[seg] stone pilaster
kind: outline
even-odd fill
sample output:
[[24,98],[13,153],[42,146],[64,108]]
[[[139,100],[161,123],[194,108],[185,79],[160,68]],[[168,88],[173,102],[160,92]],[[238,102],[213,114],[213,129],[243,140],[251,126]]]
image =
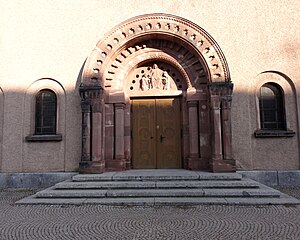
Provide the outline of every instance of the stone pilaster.
[[102,87],[98,86],[81,86],[80,89],[81,102],[82,112],[82,156],[81,161],[79,165],[79,171],[82,173],[96,173],[103,172],[105,167],[105,163],[102,157],[102,119],[103,91]]
[[211,115],[212,125],[212,158],[210,163],[210,167],[213,172],[227,172],[236,171],[235,162],[233,159],[232,154],[231,115],[231,99],[233,84],[229,82],[218,82],[209,84],[210,100]]
[[124,159],[125,155],[124,157],[124,112],[125,104],[123,103],[116,103],[114,104],[115,110],[115,158],[118,159]]
[[82,115],[82,154],[81,161],[91,161],[91,141],[90,143],[91,135],[91,103],[90,99],[85,99],[81,101]]
[[189,133],[189,155],[187,164],[187,168],[196,170],[197,169],[203,169],[202,163],[200,157],[199,136],[199,123],[198,114],[199,116],[198,109],[198,105],[199,107],[198,101],[194,100],[192,101],[188,101],[187,103],[188,109],[188,113]]
[[190,101],[188,102],[188,106],[189,126],[189,140],[190,152],[189,157],[192,158],[199,158],[199,138],[198,119],[198,102],[196,101]]

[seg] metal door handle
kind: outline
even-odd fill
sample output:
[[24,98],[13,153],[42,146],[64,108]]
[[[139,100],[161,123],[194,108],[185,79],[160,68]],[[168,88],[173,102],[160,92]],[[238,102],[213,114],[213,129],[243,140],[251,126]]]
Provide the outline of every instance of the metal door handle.
[[162,143],[164,138],[166,138],[161,135],[160,136],[160,142]]

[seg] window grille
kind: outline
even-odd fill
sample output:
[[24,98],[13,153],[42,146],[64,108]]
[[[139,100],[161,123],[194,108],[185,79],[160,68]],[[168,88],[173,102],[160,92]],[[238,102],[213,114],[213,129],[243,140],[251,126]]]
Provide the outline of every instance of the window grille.
[[53,91],[47,90],[41,90],[36,96],[35,120],[35,134],[40,135],[56,134],[56,128],[57,108],[57,99],[56,95]]
[[261,129],[266,130],[284,130],[285,128],[285,118],[283,92],[281,88],[281,87],[276,84],[272,83],[268,83],[263,85],[260,89],[259,103],[260,113],[260,117]]

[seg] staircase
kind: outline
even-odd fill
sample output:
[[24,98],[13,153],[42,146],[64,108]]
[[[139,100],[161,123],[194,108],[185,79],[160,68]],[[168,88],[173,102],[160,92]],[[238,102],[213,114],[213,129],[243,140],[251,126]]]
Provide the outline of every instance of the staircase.
[[234,173],[216,173],[200,172],[184,170],[130,170],[122,172],[111,172],[100,174],[92,174],[76,175],[70,180],[59,183],[47,189],[38,192],[34,195],[18,201],[17,204],[73,204],[77,205],[86,204],[117,205],[145,205],[149,206],[174,205],[200,205],[202,204],[213,205],[295,205],[300,204],[300,201],[271,188],[252,180],[243,178],[240,174]]

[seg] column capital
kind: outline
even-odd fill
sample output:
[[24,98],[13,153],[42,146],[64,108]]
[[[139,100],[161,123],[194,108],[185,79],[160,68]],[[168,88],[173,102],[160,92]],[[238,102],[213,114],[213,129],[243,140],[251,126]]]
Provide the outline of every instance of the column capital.
[[81,99],[81,104],[82,112],[86,113],[90,113],[91,111],[91,100],[89,99]]
[[125,103],[114,103],[115,110],[116,109],[120,109],[124,110],[125,108]]
[[213,82],[208,84],[208,88],[211,95],[217,95],[221,96],[228,95],[232,95],[233,87],[233,83],[229,82]]
[[197,107],[198,105],[198,101],[188,101],[187,104],[188,104],[188,108]]
[[103,91],[104,91],[102,87],[100,86],[85,86],[81,85],[79,88],[79,92],[81,97],[81,99],[92,99],[90,100],[96,99],[103,98]]
[[222,103],[222,108],[227,108],[225,109],[231,108],[232,98],[232,96],[226,95],[227,96],[223,96],[221,97]]

